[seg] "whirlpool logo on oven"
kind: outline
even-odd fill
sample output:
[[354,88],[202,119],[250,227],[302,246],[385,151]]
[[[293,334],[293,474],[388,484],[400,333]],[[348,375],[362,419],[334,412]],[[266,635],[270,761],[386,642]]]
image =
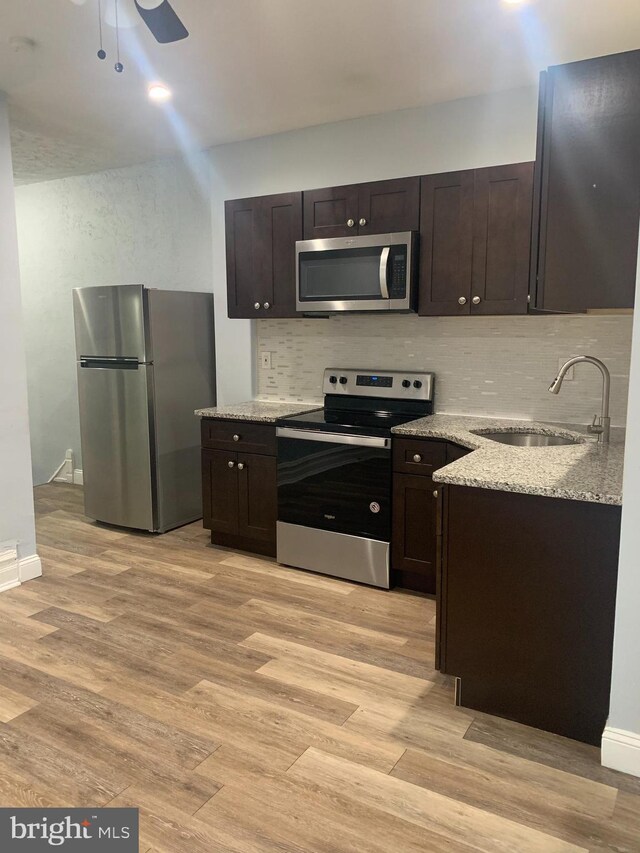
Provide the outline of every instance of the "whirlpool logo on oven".
[[0,808],[0,850],[9,853],[39,853],[56,849],[86,853],[138,853],[138,810],[133,808],[73,809],[20,809]]

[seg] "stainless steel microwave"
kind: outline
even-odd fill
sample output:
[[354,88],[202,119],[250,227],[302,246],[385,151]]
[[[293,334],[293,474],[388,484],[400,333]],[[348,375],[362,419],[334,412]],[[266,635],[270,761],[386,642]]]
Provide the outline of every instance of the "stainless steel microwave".
[[414,285],[415,249],[416,242],[414,232],[396,233],[301,241],[296,242],[296,309],[305,313],[320,313],[350,311],[410,311],[416,308],[416,297]]

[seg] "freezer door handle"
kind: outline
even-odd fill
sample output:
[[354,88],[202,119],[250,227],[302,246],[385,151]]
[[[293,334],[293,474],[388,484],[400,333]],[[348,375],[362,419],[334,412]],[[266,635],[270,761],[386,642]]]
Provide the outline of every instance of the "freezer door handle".
[[121,357],[90,357],[80,356],[80,367],[84,368],[121,369],[137,370],[141,363],[137,358]]

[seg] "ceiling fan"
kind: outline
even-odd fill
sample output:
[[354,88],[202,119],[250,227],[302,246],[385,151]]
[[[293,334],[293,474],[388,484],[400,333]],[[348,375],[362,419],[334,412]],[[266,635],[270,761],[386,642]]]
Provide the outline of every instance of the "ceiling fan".
[[163,0],[157,5],[148,8],[140,4],[139,0],[134,0],[135,6],[142,19],[158,42],[164,44],[178,41],[188,37],[189,33],[168,0]]
[[[134,13],[134,7],[137,12],[157,41],[164,44],[178,41],[188,37],[189,32],[168,0],[127,0],[120,11],[122,21]],[[107,6],[107,20],[115,16],[117,22],[118,6],[118,0],[113,0],[113,9]],[[77,5],[83,5],[87,0],[71,0]]]

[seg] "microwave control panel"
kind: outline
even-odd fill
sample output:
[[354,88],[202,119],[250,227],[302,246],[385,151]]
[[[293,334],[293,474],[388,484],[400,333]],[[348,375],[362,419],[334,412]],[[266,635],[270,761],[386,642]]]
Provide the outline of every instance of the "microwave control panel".
[[400,298],[406,297],[406,277],[407,263],[406,254],[404,252],[392,255],[391,266],[391,272],[389,284],[389,295],[391,299]]

